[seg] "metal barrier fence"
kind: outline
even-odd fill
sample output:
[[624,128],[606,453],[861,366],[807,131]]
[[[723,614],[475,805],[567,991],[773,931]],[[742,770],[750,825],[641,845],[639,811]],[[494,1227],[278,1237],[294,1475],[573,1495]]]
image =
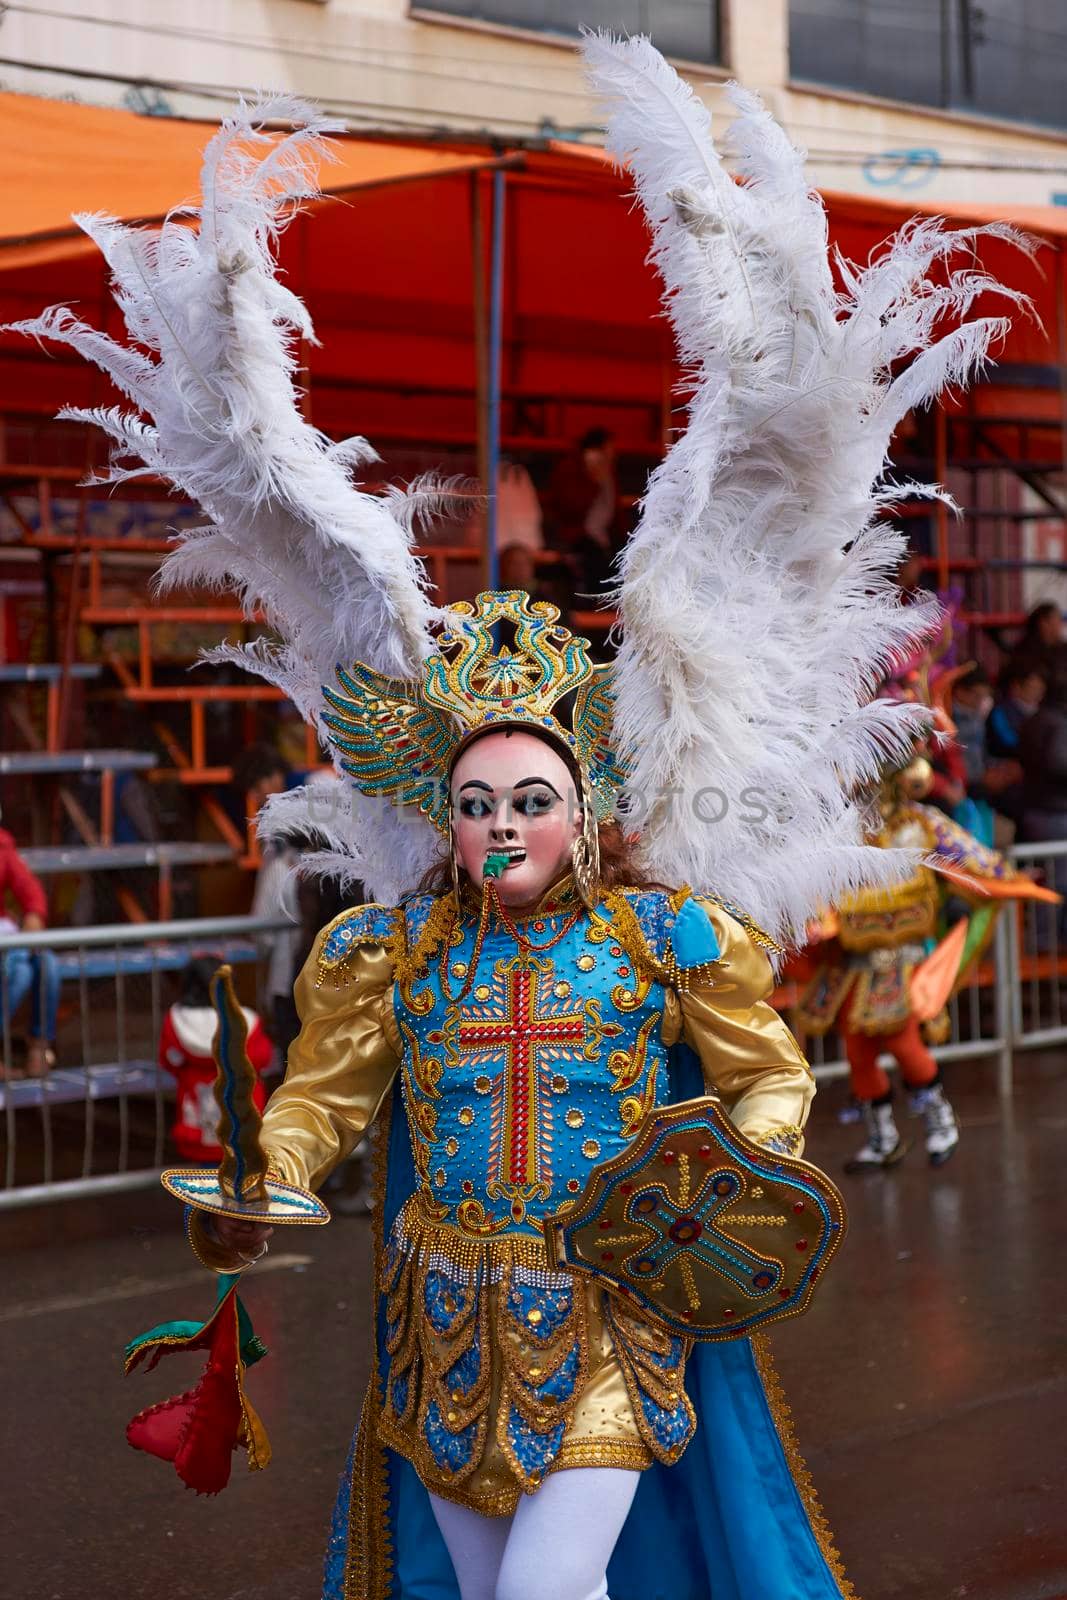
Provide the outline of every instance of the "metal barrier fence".
[[1048,1048],[1067,1041],[1067,995],[1064,991],[1062,969],[1067,969],[1067,841],[1020,844],[1011,851],[1011,860],[1022,870],[1037,871],[1044,883],[1064,896],[1064,906],[1057,907],[1026,901],[1018,917],[1005,917],[1009,947],[1006,960],[1014,979],[1009,994],[1009,1033],[1014,1049]]
[[[157,1064],[167,976],[179,972],[193,956],[211,954],[232,963],[244,977],[245,1000],[259,997],[271,935],[293,929],[290,921],[244,917],[0,935],[0,1134],[3,1144],[0,1209],[153,1185],[163,1165],[171,1107],[169,1077]],[[1009,905],[998,919],[992,948],[949,1005],[949,1039],[932,1053],[940,1060],[994,1059],[1001,1095],[1012,1092],[1014,1052],[1067,1043],[1067,909],[1027,902],[1019,909]],[[13,962],[38,959],[40,952],[52,952],[61,987],[77,984],[77,1022],[64,1027],[64,1060],[43,1078],[14,1077],[13,999],[25,998],[25,972],[13,973]],[[1016,846],[1011,859],[1023,870],[1037,870],[1067,898],[1067,841]],[[822,1080],[847,1076],[848,1066],[835,1035],[806,1042],[815,1075]],[[32,975],[42,1010],[47,1002],[45,974],[39,962]],[[68,1061],[77,1037],[77,1065]]]
[[[173,1081],[159,1066],[159,1042],[165,1011],[177,994],[175,979],[193,957],[209,955],[231,963],[245,1003],[257,1004],[272,935],[294,928],[285,919],[236,917],[13,933],[0,936],[0,1103],[3,1146],[0,1209],[153,1185],[162,1167],[173,1100],[167,1096]],[[23,1076],[15,1047],[14,1013],[19,1006],[34,1033],[59,1003],[61,1052],[59,1064],[43,1076]],[[70,988],[76,987],[76,1007],[69,1004]]]

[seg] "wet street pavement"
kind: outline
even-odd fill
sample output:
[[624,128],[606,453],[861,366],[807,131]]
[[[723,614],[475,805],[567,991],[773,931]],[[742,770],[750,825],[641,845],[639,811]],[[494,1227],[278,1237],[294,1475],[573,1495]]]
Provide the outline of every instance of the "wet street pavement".
[[[957,1158],[939,1173],[927,1170],[919,1142],[894,1174],[845,1180],[852,1218],[849,1239],[811,1314],[774,1334],[775,1352],[800,1439],[858,1595],[867,1600],[1058,1600],[1067,1595],[1067,1235],[1063,1199],[1067,1158],[1067,1057],[1021,1060],[1015,1101],[1004,1111],[997,1103],[991,1068],[960,1064],[948,1081],[965,1127]],[[272,1356],[250,1374],[249,1391],[271,1435],[275,1461],[265,1473],[249,1475],[239,1457],[226,1493],[208,1501],[183,1489],[171,1467],[128,1448],[123,1427],[134,1411],[196,1382],[198,1357],[176,1357],[151,1374],[120,1375],[125,1340],[163,1320],[208,1315],[214,1287],[186,1250],[173,1202],[160,1192],[0,1216],[3,1285],[0,1324],[6,1443],[0,1499],[0,1596],[14,1600],[317,1600],[321,1552],[335,1486],[368,1372],[369,1223],[340,1216],[326,1229],[275,1235],[268,1269],[251,1274],[244,1296]],[[860,1139],[833,1116],[843,1090],[835,1085],[816,1103],[808,1154],[833,1174]]]

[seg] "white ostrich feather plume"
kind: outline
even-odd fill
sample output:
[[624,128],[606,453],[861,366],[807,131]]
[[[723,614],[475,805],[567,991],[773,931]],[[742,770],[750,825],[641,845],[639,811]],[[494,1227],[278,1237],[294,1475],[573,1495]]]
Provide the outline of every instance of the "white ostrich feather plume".
[[[64,306],[14,326],[32,336],[69,345],[106,372],[137,409],[66,410],[60,415],[99,425],[115,443],[108,482],[156,473],[204,509],[212,525],[182,533],[159,574],[161,590],[200,585],[237,594],[248,615],[260,611],[283,643],[217,651],[280,686],[318,727],[321,714],[320,684],[332,680],[335,664],[361,660],[391,675],[414,676],[431,648],[434,617],[421,565],[412,553],[412,522],[428,505],[432,486],[420,480],[410,500],[360,492],[349,473],[376,456],[363,438],[332,443],[302,417],[296,380],[298,338],[315,339],[306,309],[275,273],[276,240],[298,205],[319,193],[315,174],[334,126],[297,100],[276,96],[238,107],[206,146],[201,175],[201,205],[177,209],[155,230],[132,228],[100,215],[76,218],[106,257],[130,341],[125,345],[86,325]],[[351,792],[352,815],[331,833],[328,869],[364,879],[374,893],[390,900],[411,887],[439,850],[437,836],[425,819],[404,817]],[[281,137],[266,128],[277,119],[293,124],[293,131]]]
[[937,605],[904,607],[891,580],[905,542],[879,515],[901,492],[883,481],[892,431],[906,413],[973,375],[1009,324],[1001,316],[965,320],[977,296],[993,292],[1018,305],[1025,298],[977,268],[974,246],[982,234],[1029,246],[1006,226],[949,231],[939,219],[911,221],[867,266],[838,261],[834,285],[823,204],[804,178],[803,159],[755,96],[732,84],[727,92],[738,117],[728,133],[739,182],[726,173],[713,143],[709,111],[647,40],[587,35],[582,46],[591,83],[608,116],[608,150],[630,170],[653,236],[651,257],[665,284],[664,304],[694,387],[686,431],[650,479],[637,530],[620,559],[616,597],[623,622],[616,678],[615,740],[630,774],[626,800],[640,824],[642,863],[664,883],[687,882],[738,903],[783,945],[800,941],[810,915],[855,886],[897,878],[914,858],[865,846],[862,815],[851,799],[890,760],[903,759],[924,722],[921,710],[870,699],[879,681],[931,629]]

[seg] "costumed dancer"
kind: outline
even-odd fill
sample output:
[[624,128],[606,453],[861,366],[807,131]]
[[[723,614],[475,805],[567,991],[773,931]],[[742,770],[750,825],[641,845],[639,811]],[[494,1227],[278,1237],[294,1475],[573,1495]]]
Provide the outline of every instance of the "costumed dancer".
[[[910,648],[930,621],[920,605],[903,609],[890,579],[902,542],[877,514],[900,491],[877,488],[893,427],[910,408],[967,377],[1004,325],[996,318],[955,325],[977,295],[998,287],[973,267],[974,234],[916,222],[870,265],[830,274],[823,206],[804,181],[802,159],[753,97],[732,88],[738,184],[719,165],[706,109],[645,40],[587,39],[586,60],[610,115],[609,146],[634,175],[693,393],[687,430],[650,481],[639,528],[620,562],[621,651],[613,668],[596,668],[550,608],[510,591],[438,612],[412,552],[412,518],[434,501],[429,487],[382,499],[354,488],[348,472],[371,454],[362,439],[333,445],[305,423],[296,400],[294,334],[312,335],[303,306],[276,279],[271,245],[291,202],[312,192],[311,159],[326,125],[291,103],[258,108],[302,125],[280,142],[246,113],[226,123],[207,151],[202,212],[148,235],[93,217],[82,223],[108,256],[133,345],[121,347],[56,309],[28,330],[70,344],[103,366],[150,418],[89,412],[127,451],[205,507],[214,525],[182,536],[163,583],[231,585],[265,613],[282,642],[228,653],[282,686],[319,729],[351,781],[351,817],[332,819],[322,865],[368,882],[382,900],[327,926],[296,986],[302,1029],[263,1124],[255,1191],[300,1206],[375,1117],[381,1126],[374,1375],[337,1504],[324,1581],[327,1600],[383,1600],[431,1593],[463,1600],[708,1600],[830,1600],[849,1591],[792,1445],[762,1347],[745,1337],[716,1341],[810,1294],[816,1233],[800,1235],[787,1263],[753,1246],[787,1182],[824,1243],[835,1227],[814,1170],[796,1161],[813,1086],[802,1055],[768,1003],[776,947],[798,941],[814,909],[915,865],[911,853],[869,849],[851,793],[912,744],[922,712],[870,700],[887,659]],[[190,1239],[207,1265],[238,1272],[266,1242],[266,1224],[232,1217],[245,1191],[230,1162],[226,1205],[192,1211]],[[706,1143],[687,1145],[685,1100],[714,1088],[734,1123],[705,1116]],[[257,1353],[237,1311],[215,1317],[231,1376]],[[229,1401],[255,1466],[265,1452],[242,1391]],[[300,793],[270,801],[264,828],[288,829]],[[574,1227],[583,1216],[602,1242],[579,1264]],[[640,1159],[641,1188],[619,1180],[619,1164]],[[743,1181],[758,1210],[727,1213]],[[714,1296],[718,1323],[692,1342]]]
[[[878,849],[912,849],[922,855],[913,872],[895,885],[866,888],[843,898],[817,928],[827,944],[819,949],[819,966],[801,993],[795,1018],[803,1035],[823,1036],[835,1026],[841,1034],[850,1070],[852,1094],[862,1107],[866,1131],[865,1144],[844,1165],[849,1173],[891,1168],[908,1153],[894,1117],[892,1084],[879,1059],[885,1053],[896,1060],[907,1095],[909,1113],[923,1120],[926,1152],[931,1166],[944,1165],[958,1146],[960,1129],[929,1045],[944,1043],[950,1029],[946,1003],[967,977],[993,937],[996,915],[1007,901],[1029,898],[1058,902],[1059,896],[1038,886],[935,807],[920,803],[931,789],[932,769],[924,754],[917,754],[907,765],[886,775],[878,795],[879,825],[868,841]],[[967,902],[972,910],[946,931],[941,924],[948,899]]]

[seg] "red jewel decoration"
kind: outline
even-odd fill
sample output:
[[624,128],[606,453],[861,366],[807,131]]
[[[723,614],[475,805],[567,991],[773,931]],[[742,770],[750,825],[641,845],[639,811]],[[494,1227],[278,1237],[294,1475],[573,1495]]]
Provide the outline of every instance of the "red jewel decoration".
[[681,1313],[682,1320],[690,1323],[693,1319],[693,1313],[687,1310]]
[[792,1291],[789,1287],[784,1287],[779,1290],[779,1298],[788,1299],[791,1295]]
[[513,702],[511,698],[503,698],[500,703],[502,707],[506,708],[510,708]]
[[599,1225],[600,1229],[605,1230],[609,1230],[613,1225],[612,1219],[609,1217],[605,1217],[600,1220]]
[[793,1210],[797,1215],[802,1214],[805,1210],[805,1205],[803,1201],[794,1202]]
[[808,1247],[808,1241],[805,1239],[800,1239],[795,1242],[795,1248],[800,1252],[806,1251]]
[[706,1162],[711,1160],[713,1152],[711,1145],[705,1144],[699,1147],[698,1155],[701,1160]]
[[544,921],[540,919],[534,921],[533,925],[534,931],[541,932],[545,930],[546,925]]
[[604,1262],[610,1262],[614,1260],[614,1253],[610,1251],[606,1251],[601,1254],[600,1259]]
[[722,1315],[724,1319],[734,1318],[736,1312],[730,1308],[723,1309]]
[[676,1160],[676,1152],[672,1149],[663,1150],[662,1159],[665,1164],[673,1164]]
[[623,965],[616,968],[617,974],[620,978],[625,979],[630,976],[630,970],[628,966]]
[[620,1186],[620,1193],[627,1196],[631,1195],[634,1191],[632,1184],[627,1183]]

